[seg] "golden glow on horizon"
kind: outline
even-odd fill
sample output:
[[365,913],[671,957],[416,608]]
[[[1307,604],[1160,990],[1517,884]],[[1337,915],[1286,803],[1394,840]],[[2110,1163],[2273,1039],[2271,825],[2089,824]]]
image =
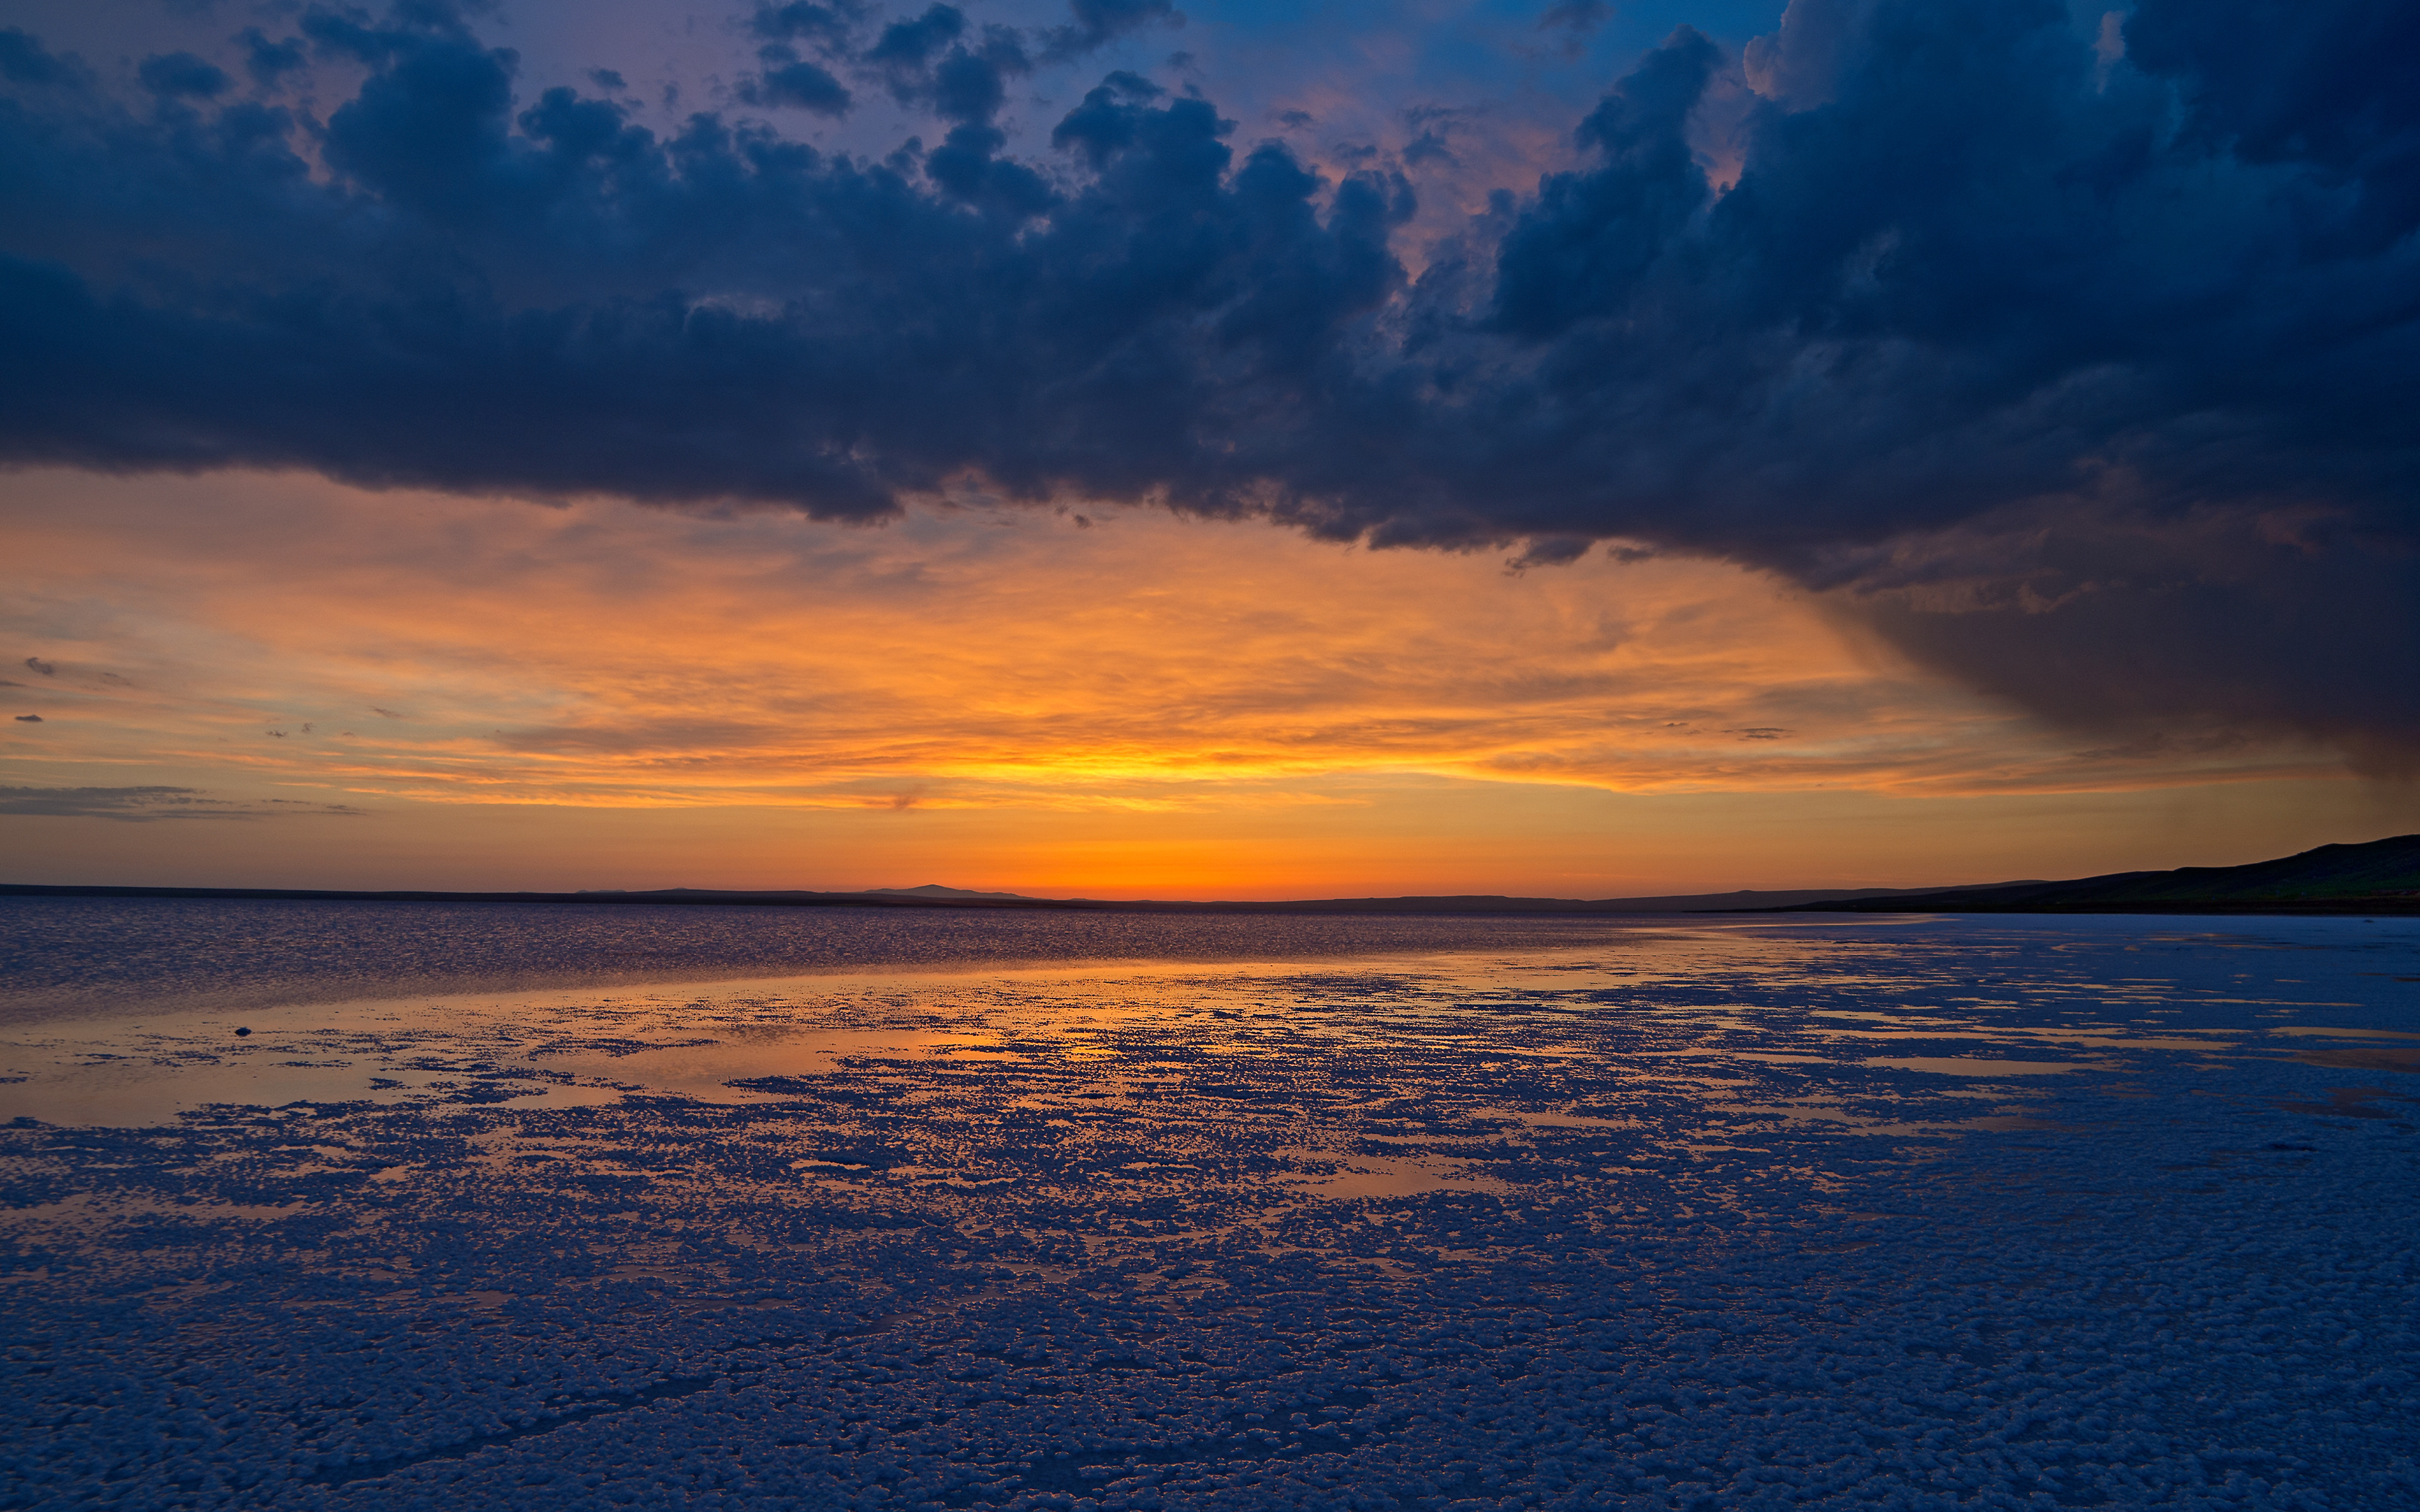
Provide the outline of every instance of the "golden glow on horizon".
[[[1606,794],[1694,796],[1691,812],[1749,795],[1828,814],[1849,795],[1930,803],[2073,796],[2061,812],[2107,811],[2114,795],[2214,782],[2340,788],[2334,765],[2304,751],[2241,752],[2164,763],[2098,751],[1857,645],[1820,603],[1719,563],[1606,558],[1511,575],[1497,555],[1375,552],[1312,542],[1263,525],[1190,522],[1129,511],[1080,529],[1067,514],[933,510],[876,531],[820,526],[778,514],[710,518],[597,501],[559,507],[348,489],[302,476],[122,480],[40,471],[9,477],[9,642],[57,669],[0,692],[43,724],[0,723],[14,786],[167,784],[415,813],[443,830],[442,810],[544,804],[551,810],[691,811],[689,846],[642,847],[697,885],[861,886],[932,880],[1030,889],[1302,895],[1326,883],[1399,891],[1533,876],[1527,889],[1608,894],[1637,871],[1578,854],[1608,842],[1602,824],[1570,817]],[[1675,886],[1792,885],[1770,870],[1798,847],[1772,845],[1669,877]],[[708,812],[796,812],[785,855]],[[954,852],[906,836],[901,814],[960,815]],[[924,859],[953,874],[830,875],[840,861],[887,870]],[[171,827],[47,819],[18,823],[110,831]]]

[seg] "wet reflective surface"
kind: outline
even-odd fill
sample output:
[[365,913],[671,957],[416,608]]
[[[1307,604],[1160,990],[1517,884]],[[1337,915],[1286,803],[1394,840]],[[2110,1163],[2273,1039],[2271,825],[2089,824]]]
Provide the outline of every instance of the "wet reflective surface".
[[[2420,1495],[2411,1458],[2413,1194],[2420,1165],[2420,929],[2408,921],[2110,919],[1407,920],[1350,932],[1103,930],[1091,915],[1085,963],[949,959],[947,936],[889,967],[661,982],[308,996],[308,972],[224,973],[211,1001],[129,981],[132,1010],[98,1014],[85,980],[0,1034],[13,1396],[26,1505],[630,1505],[1240,1506],[2380,1505]],[[1147,957],[1171,936],[1232,959]]]

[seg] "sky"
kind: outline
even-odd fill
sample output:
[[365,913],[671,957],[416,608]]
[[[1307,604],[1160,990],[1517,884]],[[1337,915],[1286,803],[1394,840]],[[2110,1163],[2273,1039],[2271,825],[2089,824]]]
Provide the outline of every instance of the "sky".
[[2420,102],[2402,85],[2420,14],[2395,5],[1904,3],[1218,6],[1128,0],[912,6],[14,0],[0,19],[0,881],[86,884],[458,887],[954,886],[1104,897],[1289,897],[1455,892],[1602,897],[1765,887],[1925,886],[2244,860],[2420,828]]

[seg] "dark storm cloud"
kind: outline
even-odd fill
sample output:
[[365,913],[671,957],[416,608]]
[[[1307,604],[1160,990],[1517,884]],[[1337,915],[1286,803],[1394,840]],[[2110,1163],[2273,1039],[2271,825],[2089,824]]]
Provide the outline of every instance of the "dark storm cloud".
[[273,43],[258,27],[251,27],[239,34],[236,39],[242,49],[246,70],[262,88],[275,88],[284,75],[303,68],[307,62],[307,52],[302,40],[297,37]]
[[761,7],[752,17],[752,30],[758,38],[784,41],[808,40],[825,51],[834,53],[845,50],[866,14],[864,6],[848,2],[828,6],[806,0],[795,0],[788,5]]
[[758,77],[741,82],[737,92],[747,103],[765,105],[787,105],[831,116],[845,115],[851,103],[851,93],[825,68],[801,58],[796,51],[784,44],[768,44],[759,50],[759,58],[766,68]]
[[80,59],[57,57],[42,48],[39,40],[18,28],[0,28],[0,78],[23,86],[70,86],[89,85],[92,75]]
[[191,53],[181,52],[149,57],[138,69],[138,76],[145,87],[163,97],[186,96],[208,98],[223,93],[233,82],[227,73]]
[[1612,18],[1614,8],[1605,0],[1558,0],[1542,14],[1536,26],[1540,31],[1562,33],[1557,49],[1566,55],[1575,56],[1583,50],[1588,40]]
[[[323,121],[188,92],[133,108],[22,34],[0,34],[0,195],[11,208],[0,236],[0,448],[12,458],[114,469],[303,466],[367,485],[788,504],[825,517],[872,518],[960,479],[1017,499],[1090,495],[1277,518],[1327,536],[1452,548],[1526,542],[1519,562],[1551,565],[1592,539],[1730,557],[1828,593],[1922,659],[2062,719],[2188,739],[2220,730],[2326,738],[2382,770],[2420,749],[2420,460],[2410,418],[2420,402],[2420,92],[2405,87],[2420,11],[2381,0],[2280,6],[2153,0],[2103,34],[2052,3],[1797,3],[1781,31],[1737,60],[1686,29],[1640,62],[1576,128],[1583,163],[1497,202],[1408,280],[1396,252],[1411,190],[1383,172],[1325,181],[1275,144],[1238,149],[1214,104],[1114,74],[1063,116],[1046,162],[1013,161],[994,122],[1010,86],[1061,43],[976,24],[948,5],[895,19],[803,3],[756,13],[769,79],[794,64],[879,86],[947,125],[941,147],[876,164],[700,115],[667,140],[569,89],[516,98],[513,59],[425,4],[381,24],[310,11],[302,35],[368,75]],[[1163,7],[1078,7],[1067,41],[1173,18]]]
[[[738,81],[736,93],[746,103],[767,106],[789,106],[833,117],[845,116],[854,101],[851,94],[826,64],[843,64],[849,58],[865,8],[857,4],[819,5],[808,0],[796,0],[787,6],[759,8],[752,19],[751,30],[764,41],[757,52],[763,73]],[[801,57],[799,45],[812,49],[824,60],[820,63]]]
[[1182,27],[1186,18],[1170,0],[1070,0],[1071,23],[1048,29],[1044,37],[1044,55],[1053,61],[1080,57],[1125,36],[1154,25]]

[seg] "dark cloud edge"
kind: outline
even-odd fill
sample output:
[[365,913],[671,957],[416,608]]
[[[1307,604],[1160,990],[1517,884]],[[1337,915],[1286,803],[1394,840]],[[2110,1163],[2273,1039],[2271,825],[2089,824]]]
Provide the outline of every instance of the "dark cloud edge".
[[[173,57],[136,108],[21,33],[0,35],[0,198],[19,208],[0,245],[0,459],[124,471],[291,466],[376,486],[794,507],[820,518],[870,520],[968,481],[1019,501],[1102,498],[1280,522],[1374,546],[1509,547],[1544,566],[1603,538],[1739,561],[1826,593],[1925,664],[2080,728],[2243,733],[2331,742],[2370,772],[2406,771],[2420,745],[2420,106],[2392,62],[2420,51],[2420,11],[2369,0],[2296,8],[2151,0],[2133,12],[2115,57],[2053,4],[1799,2],[1743,64],[1685,27],[1617,84],[1577,129],[1588,163],[1498,202],[1408,278],[1394,243],[1414,191],[1399,172],[1321,179],[1276,144],[1236,149],[1214,105],[1114,73],[1063,119],[1043,164],[1008,158],[991,115],[1029,52],[934,9],[826,53],[946,125],[940,146],[878,162],[822,154],[755,126],[699,115],[667,139],[566,88],[516,100],[512,60],[430,6],[374,24],[312,10],[268,77],[287,79],[303,44],[368,69],[359,91],[315,123]],[[1720,191],[1704,167],[1717,135],[1741,165]],[[814,34],[795,17],[758,27],[794,52]]]

